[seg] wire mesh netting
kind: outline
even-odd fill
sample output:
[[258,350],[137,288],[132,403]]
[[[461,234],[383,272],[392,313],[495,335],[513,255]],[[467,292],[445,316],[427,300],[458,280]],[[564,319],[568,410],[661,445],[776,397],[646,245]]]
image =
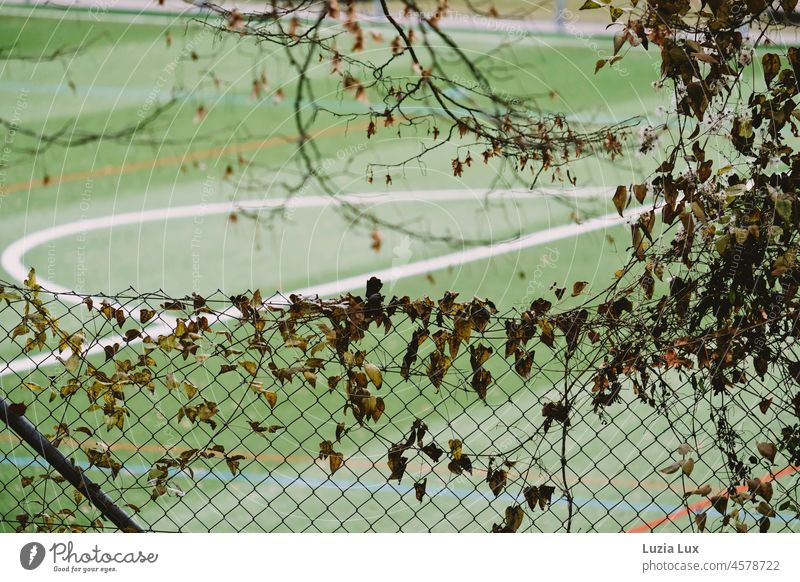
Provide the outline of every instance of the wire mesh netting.
[[[539,299],[527,311],[500,313],[489,300],[382,298],[374,281],[363,299],[352,295],[330,300],[250,294],[176,298],[130,291],[103,298],[44,291],[31,278],[22,286],[4,284],[0,293],[1,392],[13,415],[25,416],[83,474],[95,483],[144,530],[161,532],[286,531],[718,531],[798,531],[797,427],[800,405],[796,383],[755,376],[742,388],[720,390],[680,352],[673,362],[653,361],[649,376],[635,371],[630,360],[645,355],[605,350],[579,310],[551,316],[549,306]],[[113,527],[89,501],[12,430],[0,424],[0,521],[3,531],[91,531]]]

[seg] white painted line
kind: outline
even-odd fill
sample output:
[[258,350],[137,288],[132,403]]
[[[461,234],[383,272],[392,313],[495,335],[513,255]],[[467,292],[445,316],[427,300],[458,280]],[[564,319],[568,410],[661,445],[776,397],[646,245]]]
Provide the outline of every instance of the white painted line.
[[[25,5],[11,1],[3,10],[13,16],[81,20],[120,22],[151,24],[174,23],[178,18],[199,20],[220,17],[193,1],[171,2],[164,6],[154,6],[151,0],[120,0],[97,6],[96,2],[35,0]],[[455,14],[439,19],[439,25],[450,34],[471,34],[476,41],[480,36],[505,37],[518,40],[531,39],[550,45],[582,46],[586,41],[575,36],[590,37],[610,37],[612,34],[604,23],[572,21],[563,29],[552,19],[506,19],[485,17],[478,14]],[[358,11],[356,20],[368,26],[390,27],[384,16]],[[313,22],[318,18],[318,11],[298,10],[291,14],[302,21]],[[237,5],[221,1],[216,4],[229,9],[236,7],[246,14],[259,11],[260,6]],[[415,17],[405,17],[399,9],[394,15],[398,23],[407,26],[417,23]],[[329,27],[339,26],[341,22],[328,19],[324,24]],[[533,35],[543,35],[543,39]]]
[[[406,203],[425,201],[445,202],[474,201],[479,202],[485,199],[489,191],[437,190],[428,192],[416,191],[393,192],[389,193],[344,195],[333,198],[329,196],[308,196],[287,198],[255,199],[241,201],[191,205],[132,212],[81,220],[54,226],[29,234],[15,241],[4,250],[0,259],[0,266],[15,279],[21,282],[26,278],[29,270],[24,264],[24,255],[35,248],[68,236],[163,220],[189,218],[218,214],[228,214],[240,209],[255,210],[285,207],[289,209],[319,208],[343,204],[364,205],[389,202]],[[606,189],[599,187],[574,189],[560,189],[514,190],[492,194],[492,200],[526,200],[558,195],[568,198],[598,198]],[[39,277],[40,285],[50,291],[61,293],[73,293],[69,289]]]
[[[7,247],[0,258],[0,265],[19,282],[27,277],[28,270],[23,263],[24,255],[38,246],[67,236],[85,232],[174,218],[190,218],[200,215],[225,214],[238,209],[274,208],[284,204],[294,208],[309,208],[330,206],[345,201],[355,204],[392,202],[482,200],[485,192],[450,191],[428,192],[401,192],[377,195],[352,195],[340,197],[339,201],[326,196],[311,196],[289,199],[251,200],[235,203],[202,204],[106,216],[59,225],[30,234],[16,241]],[[651,208],[641,207],[628,210],[624,219],[615,213],[588,220],[580,224],[569,224],[537,232],[512,240],[464,250],[400,266],[370,272],[327,283],[307,287],[286,294],[324,297],[362,288],[370,277],[377,276],[385,283],[432,272],[441,269],[470,263],[622,224],[634,219]],[[26,356],[9,363],[0,371],[0,376],[24,373],[39,367],[62,362],[53,353],[44,353],[33,356]],[[112,336],[96,342],[82,355],[86,356],[101,352],[105,346],[125,343],[122,336]],[[557,190],[562,195],[578,197],[598,197],[605,189],[593,188],[572,190]],[[147,333],[153,337],[172,331],[174,317],[147,328]],[[508,198],[518,199],[552,195],[552,191],[512,191],[502,195]],[[40,279],[40,283],[46,290],[61,293],[73,293],[69,290],[52,282]],[[217,322],[235,317],[238,312],[232,307],[217,315]],[[276,294],[266,301],[273,304],[286,304],[284,296]],[[65,295],[60,298],[66,301],[79,302],[83,299],[74,295]]]

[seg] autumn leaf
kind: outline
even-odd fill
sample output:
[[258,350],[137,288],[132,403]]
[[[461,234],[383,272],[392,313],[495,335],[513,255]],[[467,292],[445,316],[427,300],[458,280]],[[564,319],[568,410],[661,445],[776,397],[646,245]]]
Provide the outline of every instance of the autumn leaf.
[[660,469],[659,471],[664,474],[673,474],[677,472],[681,469],[681,462],[675,462]]
[[769,504],[765,501],[760,501],[756,507],[756,511],[757,511],[761,514],[766,517],[775,517],[776,513]]
[[613,54],[616,55],[621,49],[624,45],[628,37],[624,29],[614,34],[613,39]]
[[596,61],[595,67],[595,71],[594,69],[595,75],[601,69],[608,63],[608,59],[603,58],[605,59],[600,59]]
[[507,483],[507,472],[501,469],[497,469],[490,472],[487,477],[490,489],[496,498],[501,494]]
[[369,363],[365,363],[363,367],[366,374],[376,389],[380,389],[382,385],[383,380],[381,370],[376,365]]
[[715,496],[710,499],[712,506],[719,514],[725,515],[727,510],[728,501],[728,497],[723,495],[724,496]]
[[768,442],[761,442],[757,444],[757,449],[761,456],[767,459],[771,462],[774,462],[777,451],[777,448],[775,444]]
[[239,471],[239,467],[240,461],[246,458],[245,456],[241,455],[235,455],[230,457],[226,456],[225,459],[226,463],[233,476],[235,477]]
[[430,443],[423,447],[422,451],[435,462],[438,462],[441,457],[445,452],[434,443]]
[[451,454],[454,460],[457,461],[461,458],[462,452],[462,441],[457,439],[452,439],[448,441],[451,452]]
[[519,350],[515,354],[515,359],[514,368],[518,375],[527,380],[530,378],[533,360],[535,352]]
[[762,65],[765,83],[768,87],[780,70],[780,58],[777,54],[771,53],[765,53],[762,58]]
[[423,479],[423,480],[414,484],[415,493],[416,499],[420,502],[422,502],[426,491],[426,483],[427,479]]
[[772,499],[774,493],[773,486],[771,482],[762,482],[757,489],[756,493],[762,497],[765,501],[769,503]]
[[614,205],[617,211],[622,218],[623,215],[623,211],[626,206],[628,202],[628,190],[626,186],[620,184],[616,189],[615,193],[612,199]]
[[382,244],[382,238],[380,232],[377,230],[373,230],[370,236],[371,240],[370,248],[377,253],[380,252]]
[[402,452],[406,449],[401,445],[396,445],[389,449],[388,456],[388,464],[390,471],[390,475],[388,480],[396,480],[400,482],[405,472],[408,461],[406,457],[402,456]]
[[530,509],[533,510],[535,509],[538,502],[539,491],[537,486],[529,486],[524,489],[523,494],[527,502]]
[[695,489],[686,493],[684,498],[687,498],[693,495],[698,495],[706,497],[711,493],[712,489],[711,485],[705,484]]
[[258,369],[257,363],[250,361],[242,361],[238,363],[252,376],[256,376]]
[[24,335],[30,332],[30,328],[26,324],[22,323],[15,327],[11,334],[11,338],[13,339],[20,336]]
[[320,451],[317,459],[324,460],[328,459],[331,474],[334,474],[343,464],[344,459],[343,454],[334,450],[333,445],[330,441],[322,441],[319,446]]
[[685,99],[686,99],[694,115],[698,120],[702,120],[709,103],[706,89],[701,82],[692,82],[687,85],[686,90],[687,94]]
[[538,489],[539,489],[538,501],[540,509],[544,509],[548,505],[552,503],[552,496],[555,491],[555,487],[546,485],[540,485]]
[[385,410],[385,404],[382,398],[371,396],[367,398],[364,398],[361,402],[363,413],[371,418],[375,423],[379,420]]
[[263,394],[264,397],[268,403],[271,409],[274,409],[277,403],[277,394],[272,391],[264,391]]
[[331,474],[334,474],[338,469],[342,467],[344,461],[343,454],[338,452],[333,452],[329,458],[330,468]]
[[707,513],[703,512],[695,515],[695,523],[697,527],[699,532],[704,532],[706,528],[707,517]]
[[637,184],[633,186],[634,196],[639,203],[643,203],[645,199],[647,192],[647,184]]
[[607,64],[612,65],[621,59],[623,57],[620,55],[614,55],[614,56],[607,58],[600,59],[596,61],[595,68],[595,74]]
[[488,393],[488,388],[492,381],[492,376],[490,372],[481,368],[475,371],[472,376],[471,383],[472,388],[476,391],[480,399],[485,401]]
[[578,281],[573,284],[572,298],[579,296],[588,284],[588,281]]
[[434,387],[438,389],[440,388],[444,377],[451,365],[452,360],[437,350],[431,353],[429,357],[429,361],[427,370],[427,374]]
[[186,380],[183,384],[185,393],[188,399],[192,399],[198,392],[197,387],[190,381]]
[[505,518],[503,524],[493,524],[492,533],[515,533],[521,526],[524,516],[524,511],[522,507],[518,505],[514,506],[509,506],[505,512]]

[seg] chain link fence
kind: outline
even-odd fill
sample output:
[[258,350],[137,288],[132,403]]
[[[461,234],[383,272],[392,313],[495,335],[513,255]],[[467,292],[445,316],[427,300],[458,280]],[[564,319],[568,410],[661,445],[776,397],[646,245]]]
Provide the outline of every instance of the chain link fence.
[[[0,391],[5,402],[0,435],[0,522],[3,531],[90,531],[119,528],[160,532],[569,531],[800,531],[797,499],[800,401],[796,381],[754,375],[744,388],[718,390],[702,367],[690,365],[688,352],[665,357],[607,351],[582,309],[553,314],[549,301],[537,300],[526,311],[499,313],[489,300],[383,298],[378,280],[368,282],[366,299],[349,295],[333,300],[251,294],[177,298],[131,291],[104,298],[49,292],[37,286],[33,272],[25,285],[3,284],[0,290]],[[649,375],[634,371],[630,359],[653,357]],[[76,488],[75,476],[94,485]],[[38,433],[18,428],[28,420]],[[65,462],[52,464],[56,452]]]

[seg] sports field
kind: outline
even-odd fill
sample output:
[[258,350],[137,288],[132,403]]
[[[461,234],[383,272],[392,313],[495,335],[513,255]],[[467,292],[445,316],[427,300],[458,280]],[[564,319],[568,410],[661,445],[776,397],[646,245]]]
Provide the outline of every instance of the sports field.
[[[393,295],[441,297],[446,291],[491,298],[500,310],[527,306],[554,284],[565,288],[580,280],[602,289],[627,257],[629,230],[615,215],[611,197],[616,185],[639,183],[653,167],[653,156],[636,155],[636,136],[616,161],[591,156],[571,167],[576,186],[543,175],[533,190],[504,182],[496,167],[480,165],[458,179],[449,169],[456,146],[435,151],[424,168],[410,166],[392,175],[392,184],[365,179],[366,163],[402,159],[416,152],[425,135],[397,136],[386,130],[367,140],[366,128],[342,118],[321,115],[315,128],[322,153],[341,195],[354,205],[436,237],[451,236],[452,243],[422,241],[388,230],[376,233],[345,218],[322,192],[305,189],[287,201],[285,183],[295,171],[292,72],[281,52],[255,48],[184,17],[52,10],[0,4],[0,38],[19,55],[40,56],[62,49],[68,56],[50,61],[0,60],[0,116],[20,127],[77,138],[98,126],[110,132],[136,123],[173,97],[174,104],[132,139],[108,140],[67,147],[17,132],[3,150],[0,216],[3,279],[20,283],[34,266],[44,288],[102,295],[132,288],[184,296],[260,289],[266,297],[274,292],[332,295],[348,291],[362,293],[365,280],[377,273]],[[337,404],[290,386],[297,406],[281,408],[280,424],[294,423],[293,434],[260,446],[265,451],[233,478],[222,469],[205,475],[196,488],[187,474],[172,481],[188,493],[149,505],[137,519],[156,530],[213,531],[270,530],[468,530],[485,531],[495,517],[490,498],[465,477],[438,474],[443,495],[413,511],[395,502],[399,493],[413,496],[412,483],[386,485],[385,449],[372,449],[356,435],[343,452],[359,451],[333,479],[314,459],[320,438],[308,417],[325,418]],[[640,125],[666,123],[654,113],[671,98],[650,86],[657,73],[655,55],[633,50],[620,65],[594,74],[598,46],[608,53],[611,39],[561,35],[539,35],[518,39],[512,52],[498,54],[496,91],[537,95],[542,112],[563,112],[576,128],[601,126],[641,116]],[[672,477],[660,474],[644,484],[635,479],[641,440],[659,429],[632,413],[610,426],[596,426],[602,438],[575,444],[575,451],[594,472],[574,488],[582,512],[574,530],[620,531],[666,515],[682,505]],[[481,416],[510,423],[552,384],[543,376],[524,385],[509,379],[495,396],[495,416],[459,395],[471,415],[457,416],[428,397],[407,399],[402,387],[387,396],[387,407],[406,408],[392,423],[404,427],[418,414],[427,411],[432,432],[455,427],[469,433]],[[130,474],[120,479],[138,479],[168,447],[193,446],[174,435],[170,420],[153,410],[153,399],[143,393],[130,405],[142,419],[114,447]],[[316,100],[341,114],[366,105],[341,94],[325,63],[311,71],[318,77]],[[504,40],[495,31],[454,31],[467,50],[483,55]],[[20,393],[19,380],[46,383],[45,374],[23,368],[2,378],[3,388],[12,399]],[[559,502],[536,528],[560,527]],[[155,446],[145,441],[152,426],[162,426],[167,436]],[[13,516],[20,509],[3,496],[0,513]],[[253,95],[253,79],[268,78],[263,94]],[[44,398],[27,413],[48,416]],[[223,379],[208,390],[235,390],[236,386]],[[385,51],[385,46],[368,39],[366,51]],[[8,466],[0,469],[4,484],[16,473]],[[10,358],[16,346],[5,344],[1,356]],[[706,476],[699,467],[693,476],[699,484]]]
[[[54,146],[31,157],[21,156],[5,168],[2,247],[45,228],[125,213],[195,205],[201,215],[203,205],[276,198],[282,197],[280,164],[292,171],[291,77],[279,55],[247,56],[247,47],[181,20],[172,24],[122,24],[84,15],[36,9],[34,18],[3,18],[3,35],[22,53],[49,52],[61,47],[86,47],[63,63],[4,62],[2,72],[3,116],[46,131],[127,127],[173,93],[181,99],[154,127],[137,136],[143,145],[108,142],[68,148]],[[38,266],[41,277],[67,288],[90,292],[119,290],[128,286],[182,293],[189,287],[200,292],[249,288],[290,291],[388,267],[409,264],[454,250],[450,244],[424,244],[385,232],[379,253],[370,248],[369,230],[351,228],[329,208],[298,208],[288,221],[272,221],[269,228],[256,228],[251,220],[230,221],[226,213],[208,214],[199,226],[193,217],[143,222],[122,227],[93,229],[77,242],[72,234],[28,250],[23,263]],[[391,188],[378,179],[369,185],[364,173],[367,161],[400,159],[417,148],[416,138],[399,139],[384,131],[367,141],[365,128],[351,127],[334,119],[319,119],[320,146],[336,168],[348,161],[353,178],[338,178],[340,191],[349,194],[418,193],[421,201],[382,201],[378,213],[437,235],[450,234],[456,239],[499,241],[568,223],[574,211],[582,220],[614,210],[606,195],[593,200],[591,194],[637,180],[649,164],[631,153],[611,163],[593,157],[576,165],[577,189],[566,188],[561,201],[535,192],[506,201],[483,198],[496,175],[491,168],[469,172],[462,181],[450,175],[451,150],[429,160],[424,172],[412,167],[394,176]],[[622,73],[593,74],[595,53],[579,38],[543,37],[515,50],[514,73],[500,91],[542,94],[542,109],[563,112],[577,121],[605,123],[653,113],[665,96],[650,88],[652,64],[644,52],[626,60]],[[524,298],[545,249],[532,248],[397,281],[396,293],[441,295],[446,288],[491,297],[501,305],[512,305]],[[605,276],[618,248],[601,231],[551,245],[558,264],[543,270],[539,285]],[[267,94],[257,101],[252,94],[252,78],[267,73],[271,89],[286,88],[281,104]],[[338,95],[332,81],[329,94],[320,91],[317,98],[342,111],[364,105]],[[498,41],[492,34],[464,33],[472,50],[485,51]],[[468,200],[438,200],[439,190],[458,190]],[[14,148],[37,148],[37,142],[17,133]],[[224,81],[219,89],[209,80],[209,71]],[[317,72],[324,81],[328,67],[320,65]],[[541,176],[542,186],[553,187],[548,176]],[[198,124],[199,106],[208,112]],[[224,177],[229,165],[234,175]]]

